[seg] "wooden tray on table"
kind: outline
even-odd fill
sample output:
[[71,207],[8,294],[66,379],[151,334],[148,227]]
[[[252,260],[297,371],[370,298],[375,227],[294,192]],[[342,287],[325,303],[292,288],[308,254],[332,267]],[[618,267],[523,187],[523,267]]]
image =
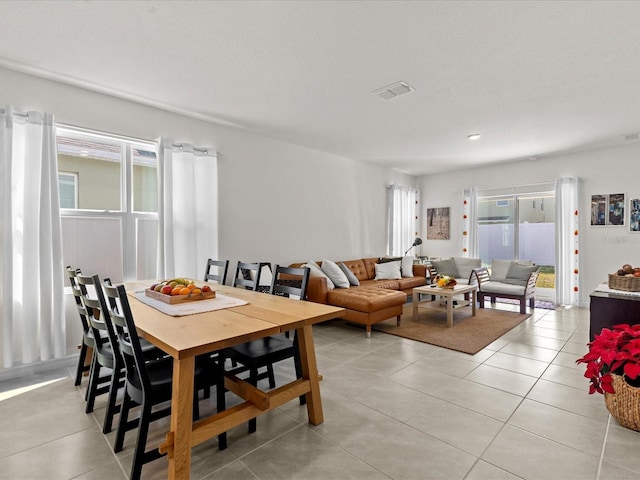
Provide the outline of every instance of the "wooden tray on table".
[[177,304],[187,302],[197,301],[214,298],[216,297],[215,291],[206,292],[202,292],[198,294],[192,295],[169,295],[161,293],[151,289],[145,289],[145,295],[168,304]]

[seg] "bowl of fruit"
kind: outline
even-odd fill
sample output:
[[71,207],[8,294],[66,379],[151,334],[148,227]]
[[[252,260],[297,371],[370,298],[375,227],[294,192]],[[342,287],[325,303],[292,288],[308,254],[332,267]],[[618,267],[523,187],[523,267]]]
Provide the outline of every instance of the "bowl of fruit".
[[169,280],[165,280],[155,283],[145,290],[145,295],[152,298],[171,304],[174,304],[191,301],[196,301],[215,297],[215,293],[209,285],[197,286],[193,280],[182,278],[176,278]]

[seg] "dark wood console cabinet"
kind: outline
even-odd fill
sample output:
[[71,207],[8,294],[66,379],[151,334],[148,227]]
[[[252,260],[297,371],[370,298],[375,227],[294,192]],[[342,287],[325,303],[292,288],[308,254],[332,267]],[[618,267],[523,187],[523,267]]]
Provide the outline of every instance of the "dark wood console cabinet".
[[603,328],[610,328],[614,325],[619,324],[635,324],[640,323],[640,296],[620,295],[605,292],[593,291],[590,296],[590,340],[593,340],[595,335],[600,333]]

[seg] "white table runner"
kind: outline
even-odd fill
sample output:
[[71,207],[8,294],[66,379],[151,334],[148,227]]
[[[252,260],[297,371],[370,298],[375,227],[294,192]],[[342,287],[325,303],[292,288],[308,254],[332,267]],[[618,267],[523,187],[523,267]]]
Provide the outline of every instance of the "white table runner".
[[181,303],[177,304],[168,304],[159,300],[146,296],[144,291],[135,291],[130,294],[140,301],[156,309],[165,314],[172,316],[184,316],[240,306],[248,304],[248,301],[222,295],[216,292],[216,297],[208,299]]

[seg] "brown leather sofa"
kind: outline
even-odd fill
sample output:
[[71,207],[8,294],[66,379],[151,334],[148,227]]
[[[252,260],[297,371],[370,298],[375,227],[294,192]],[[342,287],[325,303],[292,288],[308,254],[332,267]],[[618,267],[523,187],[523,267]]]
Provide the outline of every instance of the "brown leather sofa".
[[[399,325],[404,303],[408,295],[412,295],[412,289],[426,284],[426,267],[422,265],[413,265],[413,277],[404,277],[400,279],[386,280],[375,280],[375,265],[380,258],[375,257],[354,260],[342,261],[354,274],[361,285],[348,288],[336,288],[329,290],[326,279],[321,277],[314,276],[310,277],[307,289],[307,300],[340,307],[345,309],[345,313],[341,318],[351,322],[365,325],[367,337],[371,336],[371,325],[396,316]],[[294,263],[291,267],[300,267],[304,263]]]

